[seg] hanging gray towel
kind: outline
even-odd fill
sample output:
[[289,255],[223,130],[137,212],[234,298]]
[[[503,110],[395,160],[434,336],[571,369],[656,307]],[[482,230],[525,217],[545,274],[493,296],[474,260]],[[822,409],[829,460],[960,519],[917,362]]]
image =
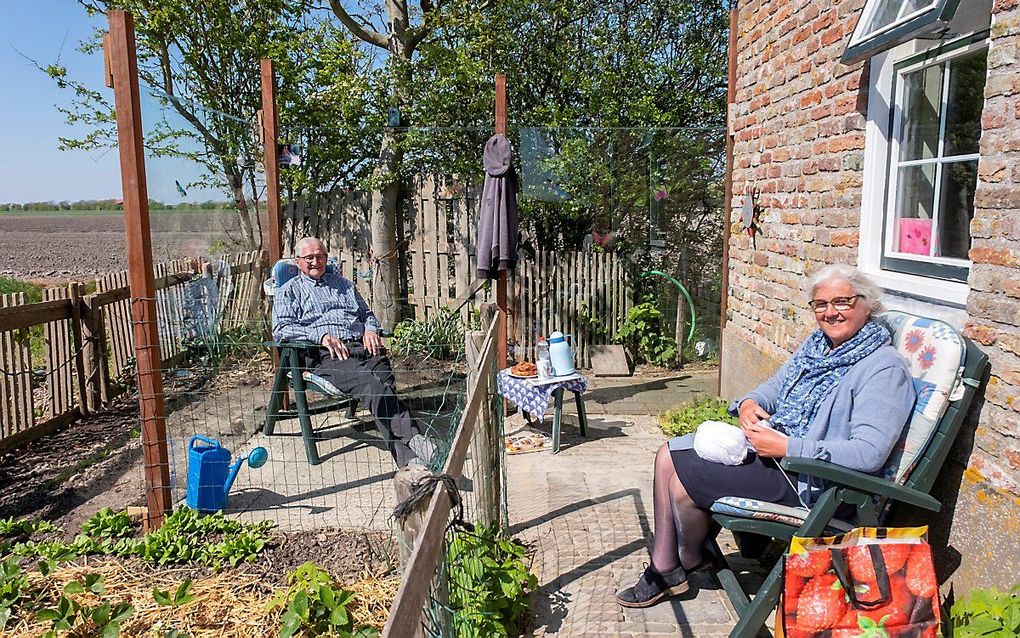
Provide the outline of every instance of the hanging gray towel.
[[485,173],[478,227],[477,254],[477,278],[497,278],[500,270],[514,270],[518,257],[517,248],[519,227],[517,203],[518,183],[516,173],[512,164],[512,147],[504,135],[495,135],[486,142],[483,158]]

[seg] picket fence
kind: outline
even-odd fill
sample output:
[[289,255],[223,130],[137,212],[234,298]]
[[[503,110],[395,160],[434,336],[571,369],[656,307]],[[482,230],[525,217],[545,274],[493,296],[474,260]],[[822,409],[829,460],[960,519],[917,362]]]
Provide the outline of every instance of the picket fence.
[[[28,303],[23,293],[0,295],[0,450],[16,447],[111,403],[131,382],[135,355],[127,271],[106,275],[96,280],[96,293],[85,295],[85,285],[75,282],[64,288],[45,288],[43,302]],[[184,287],[205,265],[182,259],[154,266],[159,337],[163,369],[172,369],[184,359],[185,345],[181,327],[185,301]],[[259,303],[258,290],[262,280],[261,253],[255,251],[226,256],[223,280],[228,284],[220,289],[220,331],[234,329],[250,321],[254,304]],[[32,344],[42,338],[42,361],[33,357]]]
[[[537,337],[557,330],[574,336],[580,366],[589,366],[591,345],[609,343],[633,303],[632,274],[620,255],[595,252],[559,252],[522,253],[508,292],[510,304],[510,341],[518,358],[533,358]],[[466,321],[486,303],[495,303],[495,283],[476,281],[476,243],[481,183],[440,176],[412,179],[406,211],[398,221],[398,237],[402,237],[400,259],[404,293],[415,319],[423,320],[444,309],[456,309]],[[284,254],[293,254],[294,241],[305,235],[320,237],[332,257],[337,258],[342,274],[355,282],[370,300],[374,274],[369,257],[371,193],[353,192],[294,199],[284,206]],[[464,304],[469,292],[478,288],[471,300]]]

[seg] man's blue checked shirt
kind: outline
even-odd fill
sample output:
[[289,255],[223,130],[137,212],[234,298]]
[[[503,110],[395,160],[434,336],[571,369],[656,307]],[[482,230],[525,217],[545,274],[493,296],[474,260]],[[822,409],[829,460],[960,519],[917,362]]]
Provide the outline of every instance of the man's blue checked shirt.
[[381,326],[351,281],[335,273],[327,272],[318,281],[302,273],[283,284],[276,292],[273,310],[273,336],[278,341],[304,340],[320,343],[326,334],[345,340],[360,339],[366,330],[381,333]]

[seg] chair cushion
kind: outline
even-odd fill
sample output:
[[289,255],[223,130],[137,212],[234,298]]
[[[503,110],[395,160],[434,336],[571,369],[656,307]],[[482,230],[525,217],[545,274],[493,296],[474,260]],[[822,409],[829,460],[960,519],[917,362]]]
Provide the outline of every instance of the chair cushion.
[[911,419],[899,437],[881,474],[885,478],[901,484],[905,481],[930,441],[950,402],[958,398],[963,388],[961,381],[967,346],[962,336],[953,328],[944,322],[891,310],[882,315],[893,330],[892,343],[908,362],[917,396]]
[[[801,527],[809,512],[808,508],[792,507],[760,500],[737,497],[723,497],[715,501],[711,507],[711,511],[720,514],[745,518],[777,522],[797,527]],[[840,533],[849,531],[856,526],[852,523],[832,518],[828,524],[828,530]]]

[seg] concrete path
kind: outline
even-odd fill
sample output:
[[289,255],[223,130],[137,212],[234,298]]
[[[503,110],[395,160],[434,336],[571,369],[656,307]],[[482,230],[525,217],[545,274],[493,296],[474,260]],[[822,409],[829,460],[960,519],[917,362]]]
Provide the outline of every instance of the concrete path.
[[[595,380],[595,388],[585,397],[590,429],[588,438],[580,437],[574,416],[565,417],[564,446],[556,456],[544,451],[508,456],[510,531],[534,546],[534,567],[541,583],[533,601],[533,635],[584,636],[726,636],[737,619],[725,595],[708,575],[694,574],[688,594],[643,610],[623,609],[613,600],[616,590],[632,585],[649,559],[652,534],[652,458],[664,439],[652,417],[696,393],[714,394],[715,369],[693,373],[621,380]],[[525,426],[519,415],[507,418],[507,431]]]

